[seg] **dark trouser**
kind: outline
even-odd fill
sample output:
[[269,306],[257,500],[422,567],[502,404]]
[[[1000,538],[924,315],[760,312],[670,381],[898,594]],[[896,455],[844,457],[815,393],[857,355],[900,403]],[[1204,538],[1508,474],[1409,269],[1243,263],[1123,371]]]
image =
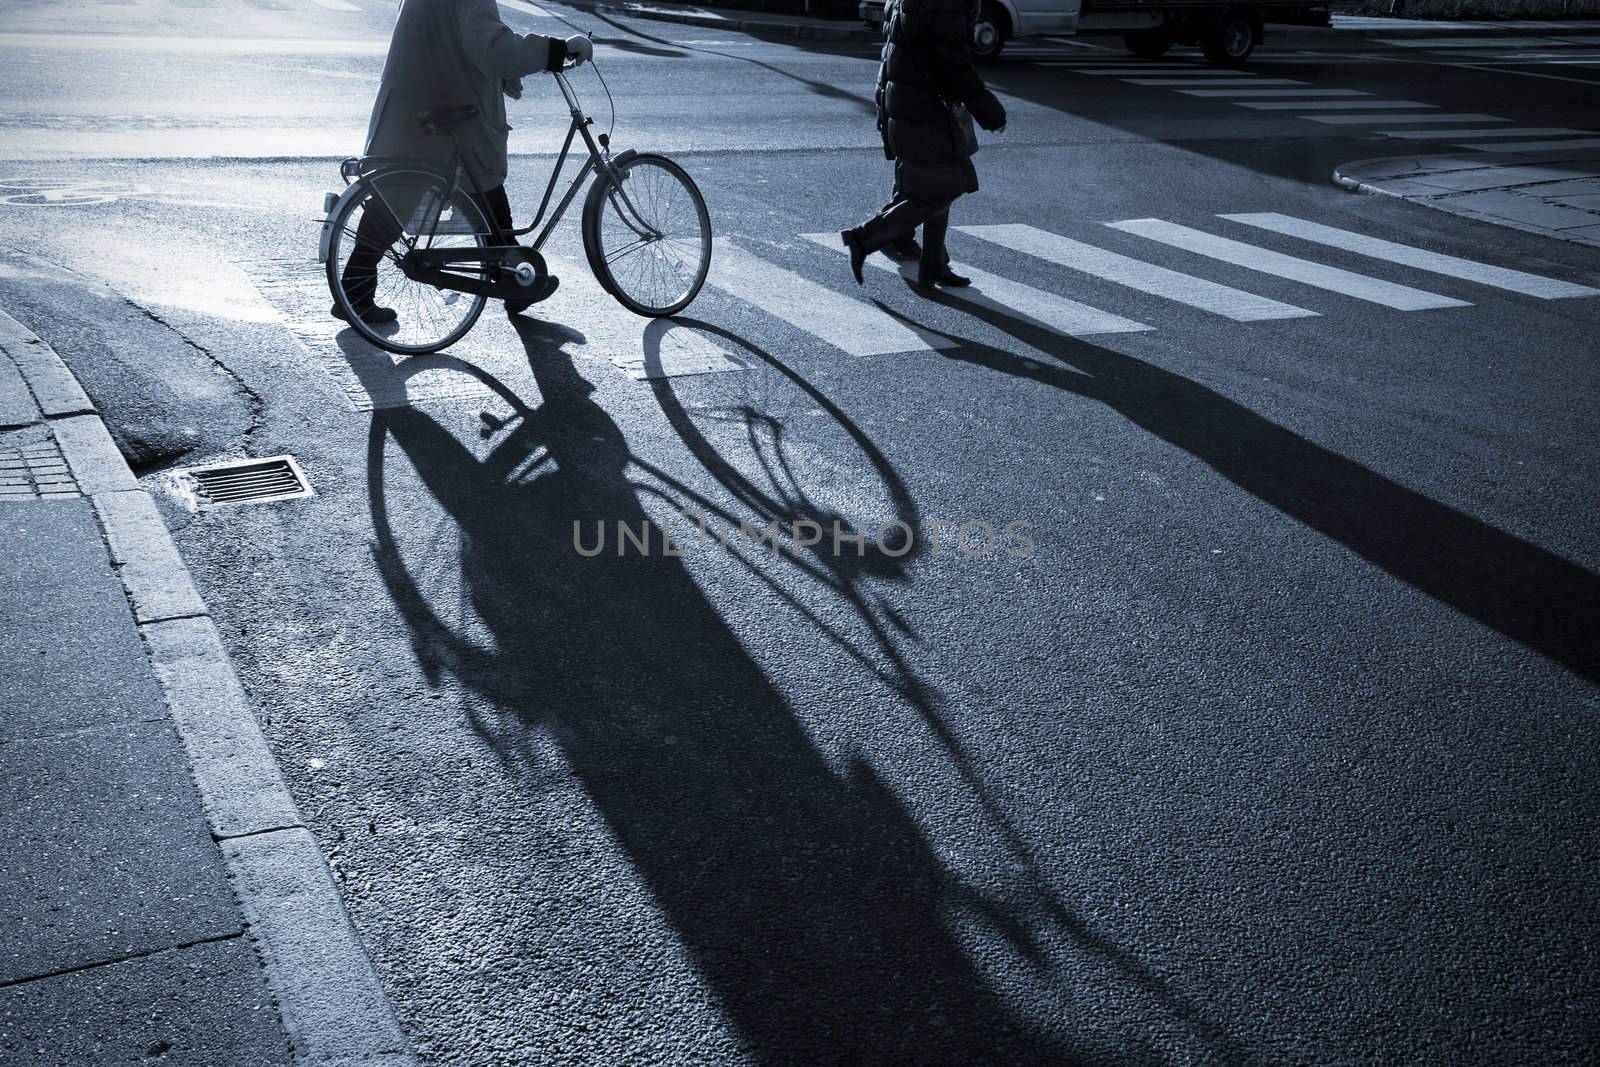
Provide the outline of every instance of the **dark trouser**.
[[923,228],[923,236],[920,263],[924,268],[939,269],[948,264],[945,240],[949,219],[950,202],[934,203],[897,198],[872,219],[862,225],[858,231],[862,245],[869,254],[896,242],[910,238],[919,225]]
[[[379,197],[372,197],[367,202],[357,229],[354,247],[342,275],[343,286],[354,308],[359,312],[375,304],[377,269],[384,254],[403,235],[403,228]],[[480,208],[501,230],[508,231],[513,227],[512,212],[505,189],[502,185],[486,191],[476,200]]]

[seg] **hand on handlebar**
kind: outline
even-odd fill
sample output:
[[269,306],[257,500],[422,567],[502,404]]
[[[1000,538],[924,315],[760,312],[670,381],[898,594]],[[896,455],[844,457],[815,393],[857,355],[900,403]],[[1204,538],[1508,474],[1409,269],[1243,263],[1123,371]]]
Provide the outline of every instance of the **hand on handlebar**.
[[593,44],[589,37],[581,35],[576,35],[566,39],[567,63],[568,68],[576,67],[593,58]]

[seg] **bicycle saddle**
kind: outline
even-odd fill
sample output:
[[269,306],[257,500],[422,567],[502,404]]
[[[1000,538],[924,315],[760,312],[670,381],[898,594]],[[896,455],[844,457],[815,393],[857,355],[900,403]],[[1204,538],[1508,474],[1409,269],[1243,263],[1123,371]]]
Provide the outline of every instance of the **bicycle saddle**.
[[425,109],[417,113],[418,122],[425,133],[434,134],[453,132],[469,120],[478,116],[480,112],[478,106],[469,104],[456,106],[444,106]]

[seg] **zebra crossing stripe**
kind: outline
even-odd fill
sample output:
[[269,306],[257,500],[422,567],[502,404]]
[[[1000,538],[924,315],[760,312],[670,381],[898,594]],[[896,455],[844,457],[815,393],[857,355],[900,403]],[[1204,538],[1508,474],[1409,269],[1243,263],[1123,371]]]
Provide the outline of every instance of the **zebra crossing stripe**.
[[[960,342],[932,333],[920,332],[872,304],[846,296],[795,273],[776,266],[748,252],[726,238],[715,239],[709,284],[835,346],[852,356],[870,356],[954,346]],[[831,239],[842,250],[837,234]]]
[[1574,149],[1589,149],[1600,148],[1600,138],[1589,137],[1563,140],[1545,140],[1514,142],[1500,142],[1492,144],[1467,144],[1462,146],[1479,151],[1509,152],[1513,153],[1559,151]]
[[[996,311],[1013,318],[1024,319],[1058,334],[1073,337],[1150,331],[1151,326],[998,276],[963,263],[960,271],[971,279],[971,286],[940,290],[944,295]],[[825,247],[842,253],[846,251],[835,234],[806,234],[805,238]],[[867,265],[890,272],[901,273],[901,267],[880,255],[868,257]],[[904,269],[916,271],[914,264]]]
[[1383,136],[1411,140],[1458,140],[1474,138],[1483,138],[1581,136],[1587,135],[1590,131],[1560,128],[1531,128],[1510,127],[1506,128],[1380,131]]
[[1239,322],[1315,317],[1318,313],[1129,257],[1025,224],[959,226],[958,230],[1016,251],[1122,286],[1177,302]]
[[1169,78],[1147,77],[1126,77],[1119,80],[1129,84],[1166,87],[1233,86],[1249,87],[1262,86],[1303,86],[1308,83],[1299,80],[1283,78],[1262,78],[1258,77],[1249,79],[1229,78],[1192,78],[1185,76]]
[[671,326],[665,321],[618,313],[619,307],[586,267],[575,262],[552,256],[548,258],[549,269],[563,281],[549,305],[560,313],[558,321],[579,323],[585,337],[581,352],[605,357],[616,367],[637,380],[747,370],[750,366],[692,328]]
[[311,0],[315,5],[327,10],[345,12],[359,11],[361,9],[355,5],[342,0]]
[[1277,88],[1259,89],[1251,88],[1196,89],[1182,89],[1176,90],[1183,95],[1214,98],[1262,98],[1267,97],[1298,98],[1317,97],[1326,98],[1371,96],[1363,91],[1346,89],[1302,88]]
[[1259,110],[1355,110],[1360,109],[1375,110],[1429,109],[1438,107],[1436,105],[1411,101],[1355,100],[1305,101],[1282,101],[1238,102],[1236,106]]
[[1511,122],[1505,118],[1481,114],[1461,113],[1457,114],[1390,115],[1306,115],[1301,117],[1320,123],[1335,125],[1396,125],[1439,124]]
[[1187,251],[1260,272],[1403,311],[1470,306],[1467,302],[1287,255],[1154,218],[1104,223],[1110,227]]
[[1273,212],[1220,215],[1228,220],[1409,267],[1542,299],[1600,296],[1598,289],[1430,251]]

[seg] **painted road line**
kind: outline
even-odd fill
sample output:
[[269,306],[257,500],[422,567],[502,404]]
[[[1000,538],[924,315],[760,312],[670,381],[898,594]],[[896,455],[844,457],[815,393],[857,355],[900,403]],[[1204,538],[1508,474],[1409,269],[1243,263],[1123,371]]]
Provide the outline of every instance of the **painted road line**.
[[1504,138],[1508,137],[1587,136],[1593,131],[1557,128],[1537,128],[1503,127],[1501,128],[1428,130],[1379,131],[1383,136],[1411,140],[1457,140],[1471,138]]
[[1287,255],[1154,218],[1105,223],[1112,228],[1235,265],[1402,311],[1469,306],[1467,302]]
[[550,13],[545,9],[526,0],[500,0],[500,6],[538,17],[551,17]]
[[1426,109],[1436,108],[1437,105],[1411,101],[1351,100],[1316,101],[1286,101],[1237,102],[1235,106],[1259,110],[1381,110]]
[[327,10],[343,12],[359,11],[361,9],[355,5],[342,0],[311,0],[311,2],[317,6]]
[[1220,215],[1224,219],[1412,268],[1542,299],[1600,296],[1600,290],[1559,280],[1434,252],[1273,212]]
[[[960,342],[931,333],[920,332],[870,303],[844,295],[790,271],[768,263],[725,238],[715,240],[709,284],[854,356],[872,356],[953,346]],[[837,233],[831,237],[842,251]]]
[[1119,79],[1127,83],[1145,86],[1179,87],[1198,86],[1270,86],[1274,85],[1291,86],[1304,86],[1306,82],[1292,79],[1278,78],[1254,78],[1250,79],[1230,78],[1204,79],[1184,76],[1174,78],[1132,77]]
[[1136,259],[1027,225],[1025,224],[959,226],[958,230],[1002,246],[1119,285],[1242,322],[1315,317],[1318,313]]
[[1480,151],[1520,153],[1529,152],[1558,152],[1576,149],[1591,149],[1600,148],[1600,138],[1588,137],[1562,140],[1545,140],[1514,142],[1498,142],[1491,144],[1470,143],[1461,146]]
[[576,262],[548,256],[550,271],[560,277],[563,283],[544,308],[551,313],[551,321],[574,323],[585,336],[584,344],[575,351],[604,358],[634,379],[666,378],[747,370],[750,364],[734,356],[707,337],[688,327],[678,327],[666,321],[641,317],[623,310],[587,269]]
[[1324,98],[1345,97],[1365,97],[1371,94],[1362,91],[1347,89],[1299,88],[1275,88],[1259,89],[1253,87],[1249,88],[1183,89],[1177,90],[1183,95],[1199,97],[1222,98],[1262,98],[1266,97],[1295,98],[1320,97]]
[[1360,125],[1399,124],[1403,125],[1508,122],[1512,120],[1494,116],[1468,113],[1454,114],[1438,114],[1408,115],[1303,115],[1299,117],[1331,125]]
[[[959,270],[973,281],[969,287],[939,290],[944,295],[1025,321],[1065,336],[1073,337],[1150,331],[1151,326],[998,276],[963,263]],[[802,236],[824,247],[846,254],[836,234],[808,234]],[[902,273],[902,267],[880,255],[868,257],[868,265],[893,273]],[[903,270],[915,272],[916,264],[908,264]]]

